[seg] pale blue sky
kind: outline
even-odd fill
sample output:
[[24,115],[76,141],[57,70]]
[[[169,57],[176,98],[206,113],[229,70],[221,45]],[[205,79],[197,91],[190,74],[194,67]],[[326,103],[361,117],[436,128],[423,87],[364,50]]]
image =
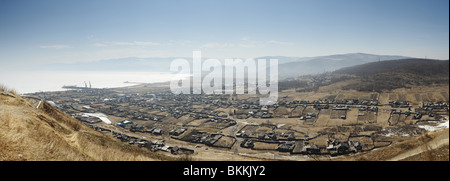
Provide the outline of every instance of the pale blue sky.
[[374,54],[397,55],[443,59],[449,59],[449,0],[295,0],[291,1],[285,0],[272,1],[262,0],[168,0],[126,1],[100,0],[12,0],[8,1],[0,0],[0,61],[4,67],[9,65],[26,63],[33,64],[63,62],[82,62],[125,57],[192,57],[192,50],[201,50],[204,57],[215,58],[247,58],[263,56],[291,56],[302,57],[361,52]]

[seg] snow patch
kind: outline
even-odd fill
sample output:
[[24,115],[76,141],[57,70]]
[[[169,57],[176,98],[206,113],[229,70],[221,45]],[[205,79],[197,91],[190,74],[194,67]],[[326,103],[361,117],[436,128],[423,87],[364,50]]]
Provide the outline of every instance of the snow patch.
[[112,122],[108,119],[106,115],[102,113],[84,113],[81,115],[86,116],[90,116],[99,118],[100,120],[107,124],[112,124]]
[[286,124],[277,124],[277,128],[280,128]]
[[422,128],[426,130],[427,131],[434,131],[442,129],[449,128],[449,122],[448,118],[444,120],[446,120],[446,121],[435,126],[425,125],[419,125],[419,128]]

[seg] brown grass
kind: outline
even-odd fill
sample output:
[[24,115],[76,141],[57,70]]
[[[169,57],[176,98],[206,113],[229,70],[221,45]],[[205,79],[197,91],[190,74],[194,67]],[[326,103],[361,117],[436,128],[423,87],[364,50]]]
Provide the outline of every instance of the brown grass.
[[[385,147],[362,154],[345,156],[335,159],[336,160],[366,161],[380,161],[389,160],[401,154],[417,148],[421,148],[420,153],[417,155],[410,156],[402,160],[412,160],[431,161],[444,160],[448,161],[448,145],[442,147],[437,149],[431,149],[428,145],[431,141],[435,139],[439,139],[445,135],[442,134],[448,134],[448,130],[442,130],[440,131],[426,133],[422,135],[415,137],[399,142],[387,147]],[[445,153],[445,148],[447,149]],[[444,151],[441,149],[444,148]],[[442,154],[435,154],[440,153]]]
[[8,89],[5,85],[1,84],[0,85],[0,92],[4,92],[8,90]]
[[195,161],[195,160],[192,156],[191,154],[183,154],[179,155],[176,159],[175,157],[175,161]]
[[5,92],[10,93],[16,96],[17,96],[19,95],[16,90],[9,88],[6,86],[2,84],[0,84],[0,92]]
[[82,126],[82,123],[79,121],[73,118],[62,112],[57,109],[53,108],[51,105],[44,101],[43,101],[41,109],[46,113],[52,117],[59,121],[62,121],[63,124],[68,125],[71,129],[75,131],[79,131]]
[[427,150],[422,153],[419,154],[402,160],[403,161],[449,161],[449,145],[448,145],[435,149],[430,149],[428,146]]

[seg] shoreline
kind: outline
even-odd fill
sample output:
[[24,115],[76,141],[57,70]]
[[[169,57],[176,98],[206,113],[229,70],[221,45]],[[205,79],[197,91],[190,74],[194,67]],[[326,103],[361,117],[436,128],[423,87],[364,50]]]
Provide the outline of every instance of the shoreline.
[[85,82],[89,85],[88,81],[92,83],[92,88],[103,89],[110,89],[140,86],[143,85],[148,85],[156,83],[163,83],[171,81],[176,74],[172,72],[116,72],[110,71],[106,72],[102,71],[98,72],[90,71],[82,71],[78,72],[72,71],[5,71],[0,73],[0,74],[9,77],[1,81],[0,84],[7,86],[19,93],[24,95],[42,92],[57,92],[69,90],[75,90],[73,89],[64,89],[63,86],[68,86],[68,85],[84,89],[86,85],[83,83]]

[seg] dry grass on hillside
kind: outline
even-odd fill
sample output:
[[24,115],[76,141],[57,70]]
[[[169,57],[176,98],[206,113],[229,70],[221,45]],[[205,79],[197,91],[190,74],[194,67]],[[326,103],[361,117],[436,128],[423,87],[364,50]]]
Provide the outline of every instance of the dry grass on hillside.
[[[111,138],[93,130],[80,122],[45,103],[38,110],[25,99],[18,96],[16,98],[4,95],[0,95],[0,160],[12,160],[16,161],[23,160],[67,160],[71,161],[98,160],[105,160],[109,161],[114,160],[132,161],[151,160],[176,160],[176,158],[166,156],[158,153],[154,153],[142,148],[134,147]],[[1,92],[8,89],[2,88]]]
[[427,151],[412,156],[401,160],[402,161],[449,161],[449,145],[448,145],[435,149],[427,149]]
[[[438,130],[440,131],[429,132],[421,135],[401,142],[396,143],[390,146],[377,149],[369,152],[356,155],[345,156],[335,160],[365,161],[380,161],[391,160],[393,161],[398,160],[421,161],[449,161],[448,139],[449,129]],[[434,148],[430,147],[434,145]]]
[[2,84],[0,84],[0,92],[8,93],[13,95],[16,96],[19,94],[13,89],[11,89],[6,86]]

